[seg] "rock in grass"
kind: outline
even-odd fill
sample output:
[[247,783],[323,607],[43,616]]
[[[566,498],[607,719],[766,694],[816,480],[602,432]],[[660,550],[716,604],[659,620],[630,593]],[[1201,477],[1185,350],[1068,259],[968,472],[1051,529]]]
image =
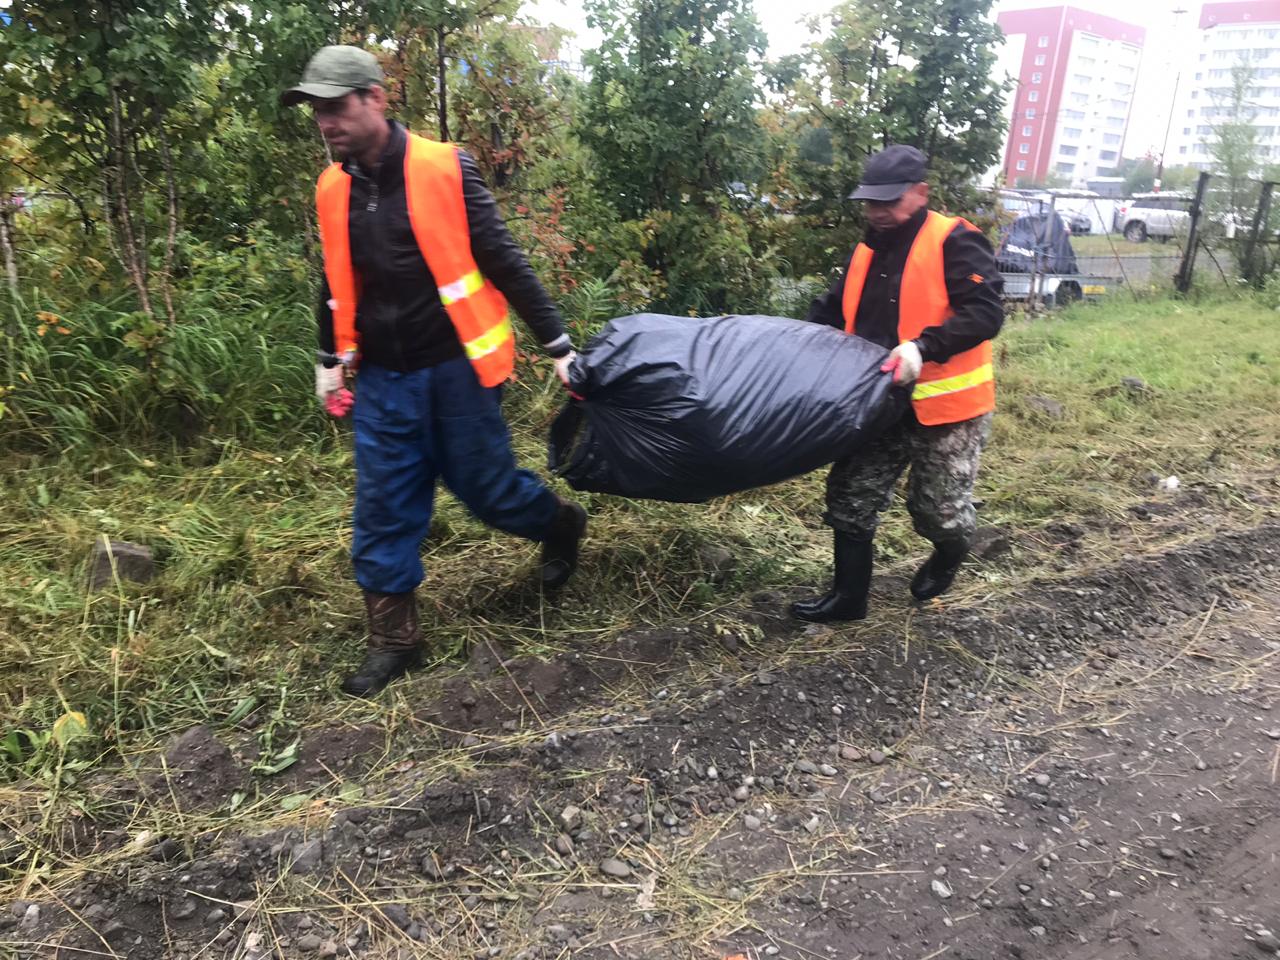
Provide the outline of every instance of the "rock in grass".
[[607,858],[601,862],[599,868],[601,872],[607,876],[620,879],[626,878],[632,876],[632,869],[624,862],[615,858]]
[[583,818],[582,811],[577,806],[571,805],[567,805],[562,811],[560,815],[560,822],[564,831],[571,834],[579,829],[582,825]]
[[120,580],[144,583],[151,581],[155,574],[155,565],[152,551],[148,547],[123,541],[106,541],[99,539],[94,543],[89,564],[88,589],[92,591],[100,589],[113,583],[117,575]]
[[1054,420],[1062,420],[1065,415],[1065,409],[1062,403],[1050,397],[1039,395],[1029,395],[1023,401],[1025,406],[1034,413],[1040,414]]
[[314,872],[321,864],[323,856],[323,846],[320,838],[315,838],[296,844],[292,850],[292,862],[289,869],[291,873],[298,874]]

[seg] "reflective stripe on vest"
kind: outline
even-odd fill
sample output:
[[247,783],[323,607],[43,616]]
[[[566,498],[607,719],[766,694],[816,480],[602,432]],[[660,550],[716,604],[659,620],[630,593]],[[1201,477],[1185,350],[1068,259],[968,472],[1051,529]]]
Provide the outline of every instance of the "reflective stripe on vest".
[[[931,425],[959,422],[994,410],[995,398],[992,348],[989,340],[955,356],[943,363],[925,362],[912,394],[913,407],[920,424]],[[930,210],[909,251],[900,286],[898,336],[900,342],[916,339],[926,328],[942,324],[952,313],[946,288],[943,254],[944,241],[958,225],[973,226],[960,218],[948,218]],[[864,244],[859,244],[854,251],[847,274],[842,309],[846,332],[855,333],[857,311],[872,259],[872,251]]]
[[[481,384],[491,387],[500,384],[510,377],[514,363],[514,338],[504,297],[480,272],[472,254],[458,151],[454,146],[408,134],[405,155],[405,192],[410,225],[426,264],[437,285],[438,294]],[[355,322],[360,283],[352,264],[348,223],[351,179],[336,163],[322,173],[316,191],[326,275],[335,304],[333,310],[336,352],[342,353],[357,347]]]

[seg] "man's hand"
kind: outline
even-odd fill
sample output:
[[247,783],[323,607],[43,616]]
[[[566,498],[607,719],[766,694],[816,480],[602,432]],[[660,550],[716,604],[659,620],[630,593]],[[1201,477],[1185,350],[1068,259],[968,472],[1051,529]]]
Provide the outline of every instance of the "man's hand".
[[344,386],[344,368],[341,364],[327,367],[322,363],[317,363],[315,371],[315,392],[327,412],[332,416],[341,417],[347,414],[354,402],[352,395]]
[[571,365],[578,355],[572,350],[564,356],[554,359],[555,372],[565,387],[569,388],[569,373]]
[[894,384],[907,385],[913,383],[919,377],[923,362],[919,348],[914,341],[906,341],[893,349],[885,363],[881,368],[882,372],[894,372],[893,380]]

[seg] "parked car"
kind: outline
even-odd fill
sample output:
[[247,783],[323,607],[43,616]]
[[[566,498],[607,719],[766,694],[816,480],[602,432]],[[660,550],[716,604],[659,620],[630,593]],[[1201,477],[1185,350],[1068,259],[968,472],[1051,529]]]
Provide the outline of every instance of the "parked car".
[[1116,208],[1114,228],[1132,242],[1143,242],[1150,238],[1166,240],[1185,235],[1189,228],[1192,197],[1185,194],[1163,193],[1136,194],[1132,200]]
[[1072,235],[1088,235],[1092,230],[1092,219],[1085,213],[1080,211],[1072,212],[1064,212],[1067,224]]
[[[1015,191],[1006,189],[999,192],[999,202],[1003,210],[1016,216],[1040,216],[1046,214],[1051,206],[1052,200],[1050,193],[1039,191]],[[1083,235],[1092,232],[1092,222],[1088,214],[1082,211],[1070,211],[1059,206],[1055,212],[1062,218],[1070,233],[1074,235]]]

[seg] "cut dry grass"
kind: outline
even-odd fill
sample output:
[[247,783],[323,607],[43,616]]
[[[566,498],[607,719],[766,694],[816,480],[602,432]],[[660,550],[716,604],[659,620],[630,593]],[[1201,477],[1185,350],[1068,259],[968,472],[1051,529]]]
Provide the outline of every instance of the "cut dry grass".
[[[373,704],[335,699],[336,680],[357,656],[362,628],[359,600],[346,557],[353,464],[345,443],[282,438],[279,448],[258,451],[224,438],[179,453],[104,443],[71,458],[13,457],[0,480],[7,509],[0,519],[0,711],[4,735],[0,769],[15,785],[0,795],[5,820],[15,827],[32,804],[56,795],[91,816],[102,802],[84,784],[101,765],[128,767],[173,733],[201,722],[280,755],[298,731],[314,724],[378,724],[388,743],[405,731],[436,741],[402,689]],[[1228,503],[1246,523],[1253,508],[1238,492],[1239,479],[1272,469],[1280,436],[1280,329],[1274,313],[1251,301],[1199,304],[1160,301],[1081,308],[1055,318],[1011,319],[999,343],[1001,407],[980,483],[983,521],[1033,538],[1065,520],[1095,531],[1099,518],[1119,519],[1133,502],[1158,497],[1151,478],[1175,475],[1199,496]],[[747,592],[825,578],[830,546],[820,523],[823,479],[818,475],[700,507],[584,496],[593,520],[580,575],[562,599],[552,604],[528,585],[535,550],[477,525],[449,496],[441,494],[422,594],[424,627],[443,663],[481,640],[541,656],[604,640],[630,628],[676,621],[752,643],[751,627],[722,612]],[[149,585],[121,584],[86,596],[85,563],[94,540],[102,535],[148,544],[161,560],[161,576]],[[531,377],[513,386],[508,405],[521,462],[542,463],[542,437],[559,397],[546,380]],[[889,570],[908,570],[924,552],[899,508],[888,517],[877,545]],[[233,815],[261,830],[303,814],[281,810],[278,789],[265,783]],[[1015,586],[1014,574],[996,572],[965,581],[957,598],[974,603]],[[230,811],[198,823],[136,823],[131,827],[188,836],[216,829]],[[51,735],[60,717],[83,713],[86,733],[61,749]],[[842,642],[840,630],[788,652],[795,658],[817,657]],[[1111,562],[1115,549],[1101,536],[1085,535],[1092,564]],[[433,755],[440,776],[475,762],[461,751]],[[1061,402],[1064,416],[1053,419],[1027,404],[1033,394]],[[340,781],[303,805],[343,803]],[[729,568],[716,569],[707,546],[727,547],[735,559]],[[902,636],[902,624],[879,610],[871,626]],[[28,861],[8,865],[11,877],[31,877]],[[274,718],[242,730],[246,711]],[[1044,572],[1030,559],[1017,577]],[[695,915],[710,923],[720,904]],[[1140,378],[1145,387],[1125,387],[1124,377]],[[537,736],[534,725],[514,738]]]

